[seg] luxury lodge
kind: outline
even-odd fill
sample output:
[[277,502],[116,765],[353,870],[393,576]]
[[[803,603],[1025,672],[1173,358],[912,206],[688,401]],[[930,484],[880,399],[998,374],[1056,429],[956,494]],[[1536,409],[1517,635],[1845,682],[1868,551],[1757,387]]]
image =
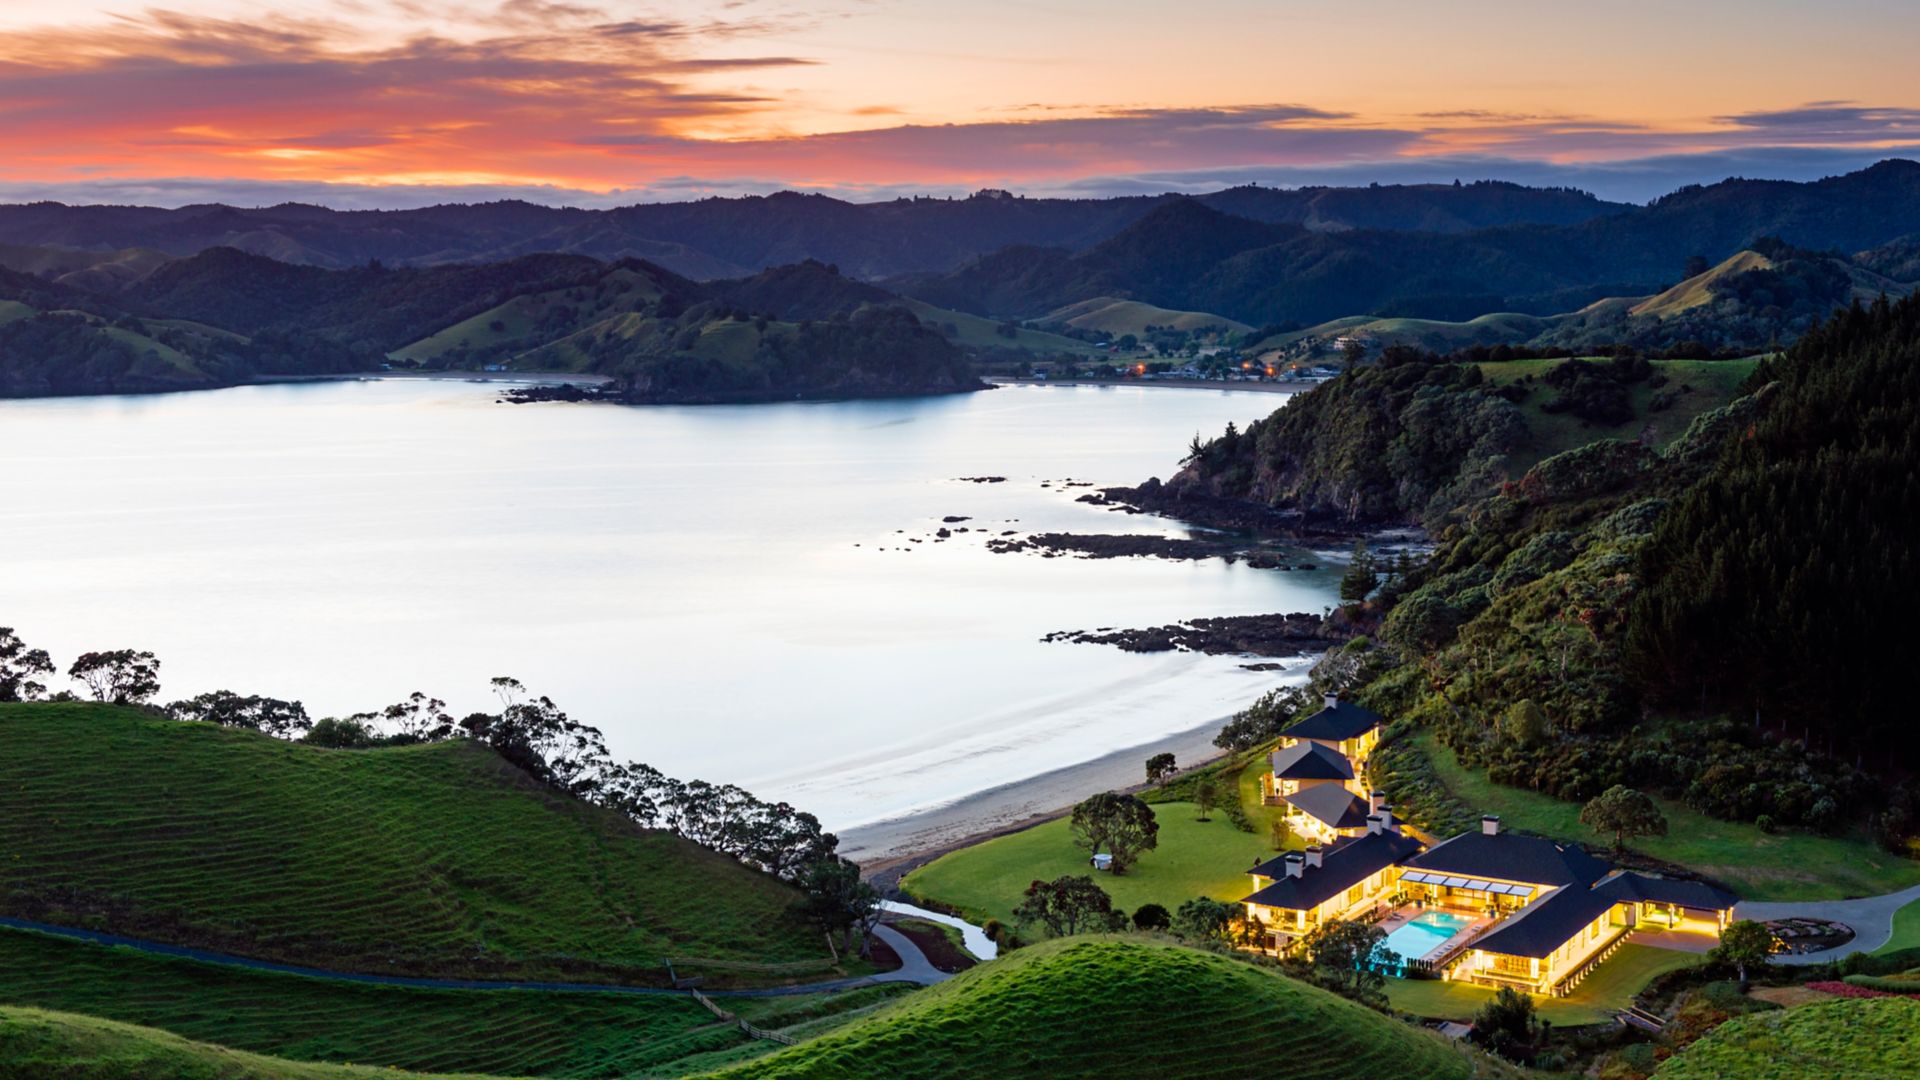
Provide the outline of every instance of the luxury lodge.
[[1384,721],[1377,715],[1329,696],[1324,709],[1285,731],[1265,784],[1269,802],[1287,804],[1298,834],[1313,840],[1304,852],[1290,852],[1252,868],[1253,892],[1242,900],[1246,916],[1265,927],[1264,950],[1285,955],[1316,927],[1334,920],[1360,920],[1381,925],[1398,974],[1443,978],[1565,996],[1630,938],[1654,944],[1705,949],[1729,922],[1737,897],[1703,882],[1662,878],[1621,870],[1575,845],[1505,832],[1498,816],[1483,817],[1480,828],[1432,844],[1406,831],[1378,791],[1362,801],[1357,787]]

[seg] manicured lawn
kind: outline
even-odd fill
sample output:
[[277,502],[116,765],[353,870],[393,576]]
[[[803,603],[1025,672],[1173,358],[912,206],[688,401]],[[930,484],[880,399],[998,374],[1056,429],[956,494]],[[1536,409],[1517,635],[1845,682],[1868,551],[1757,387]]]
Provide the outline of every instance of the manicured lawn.
[[[1633,997],[1658,975],[1701,962],[1699,954],[1628,944],[1608,959],[1567,998],[1534,998],[1541,1016],[1559,1026],[1574,1026],[1605,1022],[1630,1005]],[[1387,989],[1393,1008],[1419,1016],[1466,1021],[1497,993],[1492,989],[1459,982],[1389,979]]]
[[1075,843],[1066,820],[1059,819],[945,855],[908,875],[902,885],[914,897],[957,907],[976,923],[990,917],[1009,922],[1027,887],[1034,879],[1048,880],[1065,875],[1090,875],[1110,894],[1117,906],[1131,912],[1151,901],[1174,911],[1181,903],[1202,895],[1234,902],[1251,892],[1250,866],[1272,855],[1267,835],[1241,833],[1217,809],[1206,824],[1196,821],[1197,808],[1188,802],[1155,804],[1159,844],[1123,876],[1097,872],[1089,866],[1087,852]]
[[[1673,800],[1657,799],[1669,826],[1668,836],[1635,840],[1632,846],[1650,855],[1686,866],[1724,882],[1746,900],[1827,900],[1882,894],[1920,883],[1920,863],[1893,856],[1860,836],[1827,837],[1801,832],[1764,833],[1754,826],[1713,819]],[[1484,774],[1466,768],[1430,734],[1422,734],[1414,741],[1431,760],[1436,774],[1459,800],[1477,811],[1499,813],[1507,826],[1560,839],[1592,841],[1602,840],[1579,822],[1580,805],[1537,793],[1493,784]]]
[[1896,912],[1893,921],[1893,933],[1887,944],[1876,952],[1884,953],[1910,948],[1920,948],[1920,900],[1907,905]]

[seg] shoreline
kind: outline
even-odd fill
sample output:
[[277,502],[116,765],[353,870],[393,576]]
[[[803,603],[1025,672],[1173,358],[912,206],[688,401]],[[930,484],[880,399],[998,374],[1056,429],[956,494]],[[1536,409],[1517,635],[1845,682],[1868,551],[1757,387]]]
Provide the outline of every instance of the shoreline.
[[948,852],[1049,821],[1064,815],[1080,800],[1103,791],[1134,792],[1145,788],[1143,769],[1145,758],[1161,752],[1175,753],[1182,774],[1228,755],[1210,741],[1228,718],[1220,717],[1146,743],[1115,749],[1098,757],[964,796],[947,804],[895,818],[837,831],[841,841],[840,853],[860,865],[864,873],[885,893],[890,893],[904,874]]
[[1311,391],[1321,382],[1267,382],[1190,379],[1086,378],[1038,379],[1026,377],[990,375],[985,377],[990,382],[1001,385],[1016,386],[1113,386],[1184,389],[1205,389],[1226,392],[1240,392],[1293,394]]
[[522,383],[572,382],[597,385],[613,381],[611,376],[588,373],[520,371],[408,370],[377,370],[373,371],[305,375],[260,375],[238,385],[266,385],[309,382],[399,380]]

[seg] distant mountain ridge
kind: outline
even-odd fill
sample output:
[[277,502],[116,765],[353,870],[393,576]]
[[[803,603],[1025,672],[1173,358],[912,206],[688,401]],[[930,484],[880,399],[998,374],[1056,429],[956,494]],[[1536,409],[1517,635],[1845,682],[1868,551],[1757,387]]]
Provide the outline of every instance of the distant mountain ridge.
[[[548,207],[522,202],[456,204],[402,211],[338,211],[295,203],[251,210],[215,204],[168,209],[47,203],[0,206],[0,244],[86,249],[148,248],[180,257],[223,245],[293,263],[339,268],[380,260],[398,266],[505,260],[533,253],[582,254],[605,260],[640,257],[696,279],[734,277],[811,258],[838,265],[851,276],[869,278],[948,269],[1002,247],[1025,244],[1081,250],[1119,232],[1177,195],[1090,199],[1027,199],[987,191],[965,199],[918,198],[858,204],[819,195],[784,192],[772,195],[635,205],[602,211]],[[1476,184],[1286,189],[1240,187],[1198,197],[1199,201],[1251,220],[1292,223],[1327,232],[1361,228],[1453,232],[1517,223],[1568,224],[1626,209],[1579,192],[1482,181]]]
[[[1570,224],[1515,224],[1464,232],[1377,230],[1314,231],[1299,224],[1236,217],[1202,200],[1168,200],[1124,230],[1087,249],[1010,246],[950,272],[904,276],[888,283],[911,296],[976,314],[1027,318],[1103,295],[1171,308],[1204,311],[1256,325],[1292,322],[1307,325],[1358,314],[1463,319],[1498,311],[1553,315],[1602,297],[1655,294],[1685,275],[1681,269],[1696,257],[1716,264],[1768,235],[1803,249],[1849,251],[1880,248],[1920,231],[1920,164],[1894,159],[1855,173],[1808,183],[1733,180],[1679,191],[1645,208],[1632,208]],[[1920,266],[1908,249],[1889,247],[1879,257],[1890,269]]]

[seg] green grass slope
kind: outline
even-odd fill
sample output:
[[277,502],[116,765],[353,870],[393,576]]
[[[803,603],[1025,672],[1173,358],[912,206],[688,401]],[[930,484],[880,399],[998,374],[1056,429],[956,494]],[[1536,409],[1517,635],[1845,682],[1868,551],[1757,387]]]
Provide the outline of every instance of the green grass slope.
[[1727,1022],[1664,1063],[1655,1074],[1657,1080],[1801,1080],[1816,1077],[1844,1077],[1850,1080],[1890,1080],[1920,1076],[1920,1002],[1899,998],[1845,1000],[1746,1015]]
[[1235,333],[1245,333],[1253,328],[1244,323],[1208,312],[1175,310],[1137,301],[1116,299],[1112,297],[1096,297],[1059,308],[1042,317],[1041,322],[1065,324],[1079,329],[1096,331],[1116,335],[1129,334],[1144,335],[1149,325],[1190,331],[1210,327],[1223,327]]
[[[0,1005],[58,1010],[161,1029],[183,1037],[293,1060],[372,1064],[417,1070],[586,1078],[651,1073],[687,1059],[771,1049],[717,1019],[688,996],[444,990],[386,986],[241,969],[91,944],[27,931],[0,930]],[[822,1023],[882,1001],[905,987],[896,986],[761,999],[727,998],[729,1007],[765,1027]]]
[[190,1041],[167,1033],[91,1017],[0,1006],[0,1080],[254,1080],[401,1080],[422,1075],[378,1068],[296,1063]]
[[779,962],[824,958],[824,941],[789,913],[796,893],[774,880],[670,835],[643,831],[621,816],[549,792],[482,747],[464,741],[371,751],[335,751],[288,743],[249,732],[151,718],[133,710],[74,704],[0,705],[0,911],[56,923],[82,925],[335,969],[659,982],[668,956]]
[[1010,339],[999,332],[1000,323],[983,317],[936,306],[917,299],[903,298],[901,303],[914,313],[922,322],[941,330],[955,343],[968,348],[1009,348],[1049,355],[1064,353],[1091,355],[1103,352],[1085,342],[1063,335],[1021,327],[1016,328]]
[[1714,286],[1722,280],[1750,270],[1762,270],[1774,267],[1773,261],[1755,251],[1743,250],[1703,273],[1687,279],[1660,293],[1637,302],[1628,311],[1632,315],[1669,317],[1713,302],[1716,297]]
[[502,352],[510,354],[536,347],[633,309],[636,303],[658,299],[662,293],[660,283],[639,269],[623,267],[610,270],[599,283],[518,295],[490,309],[456,323],[392,353],[394,359],[430,363],[451,352],[479,354],[491,358]]
[[1509,1075],[1506,1070],[1428,1033],[1306,984],[1235,959],[1135,937],[1080,938],[1031,945],[818,1039],[718,1074],[724,1077],[938,1078],[1225,1077],[1358,1080]]
[[[1645,437],[1654,447],[1663,447],[1685,432],[1696,416],[1731,402],[1755,366],[1756,358],[1733,360],[1651,360],[1654,372],[1667,377],[1666,385],[1655,389],[1647,380],[1628,387],[1635,418],[1614,426],[1587,421],[1569,412],[1548,413],[1543,406],[1556,396],[1553,388],[1537,384],[1518,405],[1526,419],[1530,435],[1528,453],[1518,455],[1515,464],[1516,473],[1548,457],[1606,438],[1637,441]],[[1478,364],[1491,385],[1499,387],[1539,377],[1564,360],[1530,359]],[[1670,395],[1669,404],[1657,411],[1652,408],[1656,395]]]

